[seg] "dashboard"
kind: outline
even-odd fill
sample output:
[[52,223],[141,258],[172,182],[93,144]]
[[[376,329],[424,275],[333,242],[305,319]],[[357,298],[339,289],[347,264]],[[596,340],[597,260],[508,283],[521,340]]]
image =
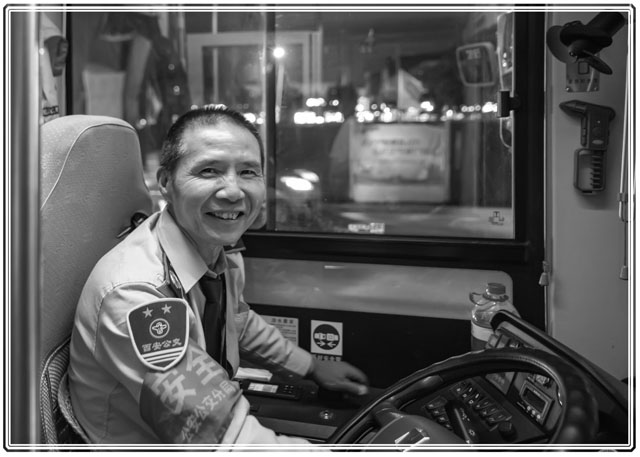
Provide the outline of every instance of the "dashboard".
[[[573,351],[524,321],[508,313],[500,312],[492,321],[494,332],[485,350],[454,357],[416,372],[385,390],[375,389],[366,397],[356,399],[319,391],[316,387],[302,386],[295,401],[259,397],[246,392],[256,415],[262,423],[280,433],[299,436],[321,443],[350,443],[364,446],[413,438],[410,444],[423,443],[429,433],[440,435],[441,443],[491,444],[496,446],[521,444],[526,445],[569,442],[624,445],[629,437],[628,386],[600,369]],[[565,368],[558,371],[553,366],[547,374],[544,368],[546,356],[551,361],[558,361]],[[521,364],[519,358],[526,359],[529,354],[538,354],[543,363]],[[393,414],[380,413],[380,405],[393,403]],[[492,369],[478,369],[476,359]],[[500,359],[502,353],[509,356],[493,364],[492,358]],[[432,375],[439,364],[446,370]],[[397,435],[389,434],[388,430],[395,427]],[[387,415],[387,423],[378,418]],[[566,382],[565,376],[575,379]]]
[[[462,381],[427,398],[420,399],[402,409],[406,413],[422,415],[452,431],[469,444],[488,443],[498,444],[531,443],[544,441],[557,423],[560,408],[559,401],[554,394],[555,384],[547,378],[542,379],[535,375],[514,372],[476,377]],[[505,392],[496,386],[506,386]],[[543,382],[548,385],[544,388],[539,382]]]
[[[516,444],[544,444],[553,442],[558,436],[563,425],[563,416],[567,401],[563,396],[563,391],[552,376],[534,372],[516,370],[512,371],[493,371],[455,381],[425,395],[416,395],[409,401],[403,400],[397,405],[399,413],[428,419],[447,429],[463,442],[469,444],[492,444],[498,446]],[[585,393],[589,399],[584,401],[586,412],[588,402],[595,399],[597,410],[595,419],[591,425],[597,427],[589,444],[622,444],[628,442],[628,385],[614,378],[573,351],[524,321],[508,313],[498,313],[492,322],[494,332],[482,354],[489,357],[493,349],[510,349],[524,352],[532,349],[557,356],[574,370],[574,375],[583,379],[586,387]],[[383,427],[371,420],[369,428],[355,440],[360,444],[376,442],[375,438]],[[469,361],[474,360],[472,353],[467,355]]]

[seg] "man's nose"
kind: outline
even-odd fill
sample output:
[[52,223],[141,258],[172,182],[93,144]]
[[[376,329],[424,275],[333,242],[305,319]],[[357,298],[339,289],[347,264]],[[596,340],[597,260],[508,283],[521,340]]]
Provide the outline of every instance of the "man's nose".
[[245,195],[243,191],[238,184],[237,177],[234,175],[229,175],[225,177],[224,182],[222,186],[216,193],[216,197],[220,199],[225,199],[234,202],[242,199]]

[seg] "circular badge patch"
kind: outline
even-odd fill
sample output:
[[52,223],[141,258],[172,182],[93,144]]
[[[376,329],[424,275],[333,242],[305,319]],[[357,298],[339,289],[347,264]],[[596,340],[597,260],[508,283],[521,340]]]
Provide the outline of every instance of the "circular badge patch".
[[153,321],[152,322],[149,327],[149,331],[151,335],[155,338],[162,338],[166,336],[169,332],[170,328],[168,321],[162,318],[158,318]]
[[320,324],[315,330],[313,334],[313,338],[316,345],[320,348],[328,350],[333,349],[339,344],[340,340],[340,336],[337,330],[333,326],[325,324]]

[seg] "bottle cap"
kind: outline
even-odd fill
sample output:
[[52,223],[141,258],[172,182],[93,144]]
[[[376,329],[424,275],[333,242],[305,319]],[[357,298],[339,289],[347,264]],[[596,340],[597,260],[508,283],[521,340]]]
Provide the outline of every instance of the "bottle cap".
[[486,288],[487,293],[494,295],[504,295],[506,292],[506,288],[503,284],[499,283],[488,283],[487,286],[487,290]]

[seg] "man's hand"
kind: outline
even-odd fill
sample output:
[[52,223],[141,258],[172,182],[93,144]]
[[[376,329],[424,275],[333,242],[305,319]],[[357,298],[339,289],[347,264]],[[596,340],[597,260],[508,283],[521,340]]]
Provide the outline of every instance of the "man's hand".
[[368,380],[366,376],[362,371],[348,363],[340,361],[324,361],[315,359],[307,376],[323,388],[334,391],[341,391],[357,395],[364,395],[368,393]]

